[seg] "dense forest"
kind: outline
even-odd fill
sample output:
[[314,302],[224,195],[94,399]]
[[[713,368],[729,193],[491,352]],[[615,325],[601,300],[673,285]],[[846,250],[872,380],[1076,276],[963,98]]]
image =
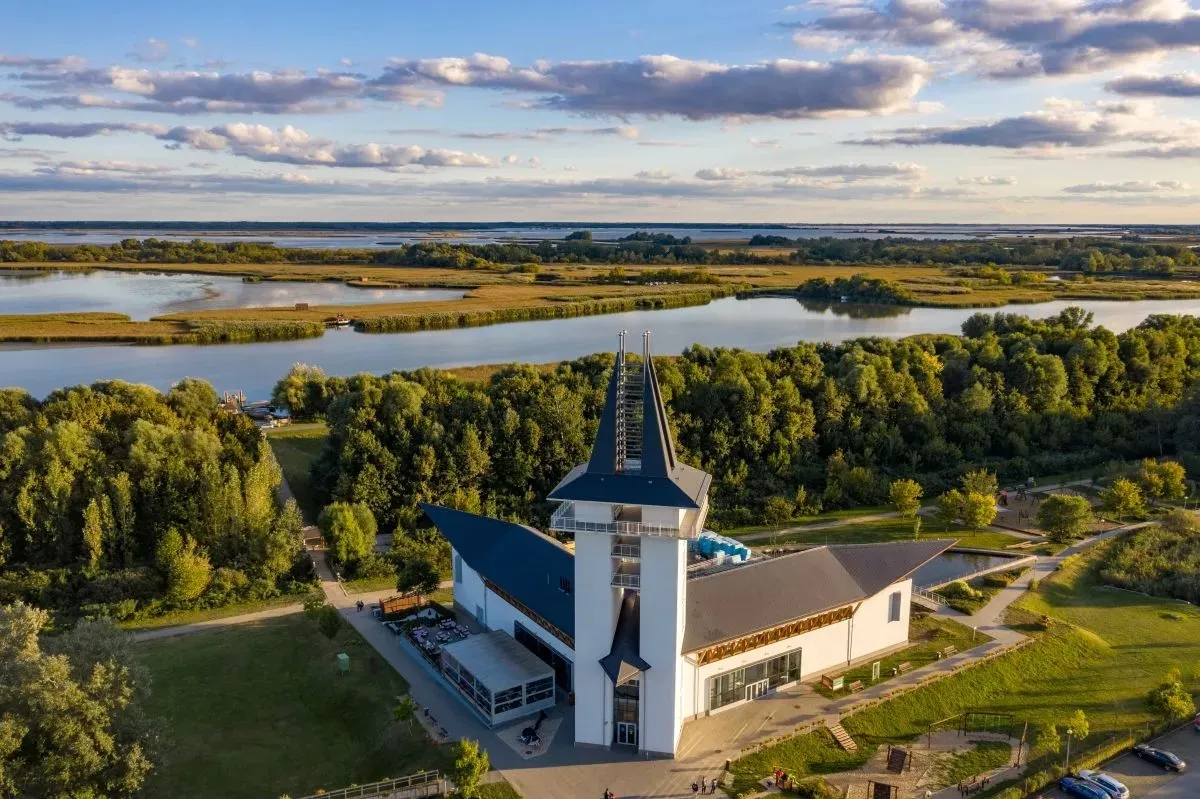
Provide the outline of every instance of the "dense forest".
[[248,418],[220,412],[213,388],[200,381],[184,380],[164,395],[152,388],[113,381],[55,391],[39,403],[20,390],[0,390],[0,605],[19,600],[66,612],[120,618],[153,615],[163,610],[223,604],[232,600],[271,597],[285,587],[298,567],[300,518],[293,502],[281,510],[275,501],[280,472],[258,430]]
[[791,251],[768,253],[748,249],[707,247],[668,234],[634,233],[616,242],[594,242],[587,231],[580,231],[561,241],[544,240],[537,244],[499,243],[473,245],[426,241],[383,249],[313,249],[278,247],[269,243],[247,241],[220,243],[197,239],[187,242],[158,239],[126,239],[110,245],[52,245],[41,242],[0,240],[0,262],[165,263],[300,263],[417,266],[465,269],[501,269],[541,263],[592,263],[668,265],[891,264],[1038,266],[1085,273],[1128,272],[1162,275],[1199,265],[1196,254],[1188,245],[1098,238],[1031,239],[971,241],[897,238],[867,239],[801,238],[755,235],[749,245],[787,248]]
[[[662,358],[657,369],[681,458],[714,474],[712,524],[718,528],[760,522],[769,503],[789,502],[804,512],[885,501],[888,480],[908,476],[920,481],[929,497],[947,488],[967,469],[982,465],[1010,480],[1103,464],[1114,459],[1176,454],[1196,474],[1200,468],[1200,319],[1154,315],[1120,336],[1091,324],[1090,316],[1074,308],[1054,317],[1037,321],[1011,314],[977,314],[965,324],[963,336],[925,335],[901,340],[865,339],[838,344],[804,344],[763,354],[694,346],[675,359]],[[587,457],[613,356],[594,355],[547,370],[517,365],[506,367],[484,382],[467,382],[436,370],[328,379],[319,370],[297,366],[276,388],[275,399],[299,418],[327,418],[331,441],[314,474],[327,499],[366,503],[385,530],[420,526],[417,501],[437,501],[476,511],[545,524],[549,509],[542,499],[567,471]]]

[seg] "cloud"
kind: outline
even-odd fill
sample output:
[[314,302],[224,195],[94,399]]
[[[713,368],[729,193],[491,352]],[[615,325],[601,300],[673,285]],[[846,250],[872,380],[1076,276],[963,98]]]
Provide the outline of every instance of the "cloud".
[[168,129],[164,126],[136,123],[102,122],[69,123],[52,122],[0,122],[0,138],[15,140],[25,136],[44,136],[63,139],[84,138],[100,135],[110,135],[123,132],[151,133],[155,135],[165,133]]
[[764,139],[751,137],[748,141],[748,143],[751,147],[759,149],[779,149],[781,145],[780,140],[776,139]]
[[149,63],[160,62],[166,59],[170,51],[170,47],[168,43],[155,38],[148,38],[137,46],[134,51],[128,54],[133,59],[143,63]]
[[714,168],[706,168],[698,170],[694,176],[698,179],[706,181],[733,181],[743,179],[749,174],[744,170],[739,168],[727,167],[718,167]]
[[1007,186],[1016,185],[1017,181],[1015,177],[1007,176],[1000,176],[985,175],[981,176],[960,177],[955,180],[960,185],[991,186]]
[[546,127],[525,131],[454,131],[431,128],[415,128],[393,129],[388,132],[403,135],[413,134],[424,135],[435,135],[470,140],[525,141],[547,141],[555,137],[576,135],[595,136],[614,136],[635,141],[640,135],[640,130],[632,124],[602,127],[569,126],[565,127]]
[[1156,115],[1152,106],[1141,106],[1124,103],[1101,103],[1090,106],[1069,102],[1049,100],[1043,110],[987,122],[957,126],[899,128],[883,134],[844,142],[851,144],[877,146],[900,145],[950,145],[1012,149],[1041,148],[1088,148],[1126,142],[1165,143],[1194,134],[1196,125],[1185,121],[1177,122]]
[[1119,77],[1105,84],[1108,91],[1127,96],[1151,96],[1175,98],[1191,98],[1200,97],[1200,73],[1191,72],[1168,75],[1136,75]]
[[631,61],[539,62],[531,67],[518,67],[502,57],[478,53],[470,57],[409,60],[394,59],[379,77],[368,82],[372,91],[387,93],[397,88],[442,89],[453,87],[470,87],[530,93],[539,97],[529,107],[589,114],[656,117],[673,116],[696,120],[732,117],[808,118],[837,115],[886,113],[910,108],[929,73],[926,63],[910,56],[855,56],[824,63],[783,59],[752,64],[731,66],[705,61],[687,60],[668,55],[645,56]]
[[934,50],[964,60],[967,67],[986,76],[1004,78],[1093,73],[1168,53],[1200,47],[1200,15],[1184,0],[927,0],[863,0],[830,4],[805,4],[814,17],[780,24],[805,36],[829,36],[855,41]]
[[509,154],[505,156],[501,159],[501,163],[505,165],[513,165],[518,164],[519,160],[518,156]]
[[73,56],[49,58],[41,58],[25,56],[0,54],[0,66],[45,71],[58,71],[81,68],[85,63],[83,59]]
[[185,37],[180,37],[180,41],[182,44],[190,49],[196,49],[198,46],[198,42],[197,38],[193,37],[183,36]]
[[146,164],[139,164],[121,161],[61,161],[33,170],[37,172],[60,174],[77,174],[116,173],[140,175],[165,174],[176,170],[172,167]]
[[654,169],[652,170],[645,170],[635,173],[635,177],[644,180],[670,180],[673,176],[671,172],[663,169]]
[[1190,187],[1186,184],[1176,181],[1128,181],[1119,183],[1107,182],[1099,182],[1087,184],[1081,184],[1065,187],[1063,191],[1070,194],[1133,193],[1141,194],[1152,193],[1166,193],[1184,191]]
[[849,164],[822,166],[801,166],[759,171],[752,173],[763,176],[790,178],[838,179],[844,182],[883,179],[918,180],[924,175],[925,169],[920,165],[911,163],[868,164],[855,163]]

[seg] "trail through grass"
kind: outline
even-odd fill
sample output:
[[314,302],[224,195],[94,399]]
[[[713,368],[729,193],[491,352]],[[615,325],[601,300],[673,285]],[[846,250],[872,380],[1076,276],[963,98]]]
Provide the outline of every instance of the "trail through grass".
[[285,479],[294,495],[307,524],[315,524],[320,511],[320,504],[311,475],[311,468],[323,451],[329,435],[326,427],[321,424],[298,426],[294,428],[284,428],[271,432],[267,439],[283,472]]

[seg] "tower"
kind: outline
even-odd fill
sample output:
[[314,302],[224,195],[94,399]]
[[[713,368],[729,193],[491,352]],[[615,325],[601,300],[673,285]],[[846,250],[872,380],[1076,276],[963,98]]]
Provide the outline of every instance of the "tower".
[[685,620],[688,540],[698,538],[705,521],[710,475],[677,461],[650,351],[650,332],[644,333],[641,361],[628,358],[623,331],[590,459],[571,471],[547,497],[561,503],[551,519],[551,529],[575,535],[575,648],[576,744],[627,747],[650,754],[674,755],[682,726],[681,652]]

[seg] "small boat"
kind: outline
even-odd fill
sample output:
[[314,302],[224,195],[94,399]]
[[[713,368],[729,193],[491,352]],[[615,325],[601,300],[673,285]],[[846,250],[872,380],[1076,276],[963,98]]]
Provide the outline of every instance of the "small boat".
[[351,320],[343,315],[339,313],[335,318],[328,323],[331,326],[337,328],[345,328],[351,326]]

